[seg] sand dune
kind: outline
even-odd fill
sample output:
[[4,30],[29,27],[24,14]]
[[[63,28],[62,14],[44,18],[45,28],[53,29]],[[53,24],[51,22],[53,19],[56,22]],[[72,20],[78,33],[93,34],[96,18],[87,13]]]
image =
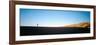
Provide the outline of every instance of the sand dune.
[[83,23],[73,24],[69,25],[65,25],[65,27],[77,27],[88,28],[90,27],[90,23],[86,22],[81,22]]

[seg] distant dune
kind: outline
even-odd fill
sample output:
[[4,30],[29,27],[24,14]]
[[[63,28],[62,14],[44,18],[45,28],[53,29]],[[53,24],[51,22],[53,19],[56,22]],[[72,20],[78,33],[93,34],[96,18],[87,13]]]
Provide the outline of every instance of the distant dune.
[[88,28],[90,27],[90,23],[86,22],[81,22],[83,23],[73,24],[69,25],[65,25],[65,27],[77,27]]

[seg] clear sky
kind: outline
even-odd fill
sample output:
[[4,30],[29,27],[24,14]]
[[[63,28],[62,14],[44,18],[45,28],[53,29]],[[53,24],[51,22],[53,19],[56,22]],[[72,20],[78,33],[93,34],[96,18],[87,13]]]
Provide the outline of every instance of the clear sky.
[[74,24],[84,22],[90,22],[90,12],[88,11],[78,11],[64,10],[57,10],[43,9],[28,9],[20,8],[20,20],[21,26],[37,26],[37,24],[40,26],[46,26],[50,27],[63,26],[69,24]]

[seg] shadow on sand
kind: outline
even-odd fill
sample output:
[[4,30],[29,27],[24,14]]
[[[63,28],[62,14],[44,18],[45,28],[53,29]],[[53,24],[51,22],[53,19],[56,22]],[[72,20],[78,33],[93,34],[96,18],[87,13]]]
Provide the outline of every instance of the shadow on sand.
[[20,36],[24,36],[33,35],[46,35],[59,34],[71,34],[84,33],[90,33],[90,28],[80,28],[76,27],[78,28],[74,27],[38,27],[24,26],[20,26]]

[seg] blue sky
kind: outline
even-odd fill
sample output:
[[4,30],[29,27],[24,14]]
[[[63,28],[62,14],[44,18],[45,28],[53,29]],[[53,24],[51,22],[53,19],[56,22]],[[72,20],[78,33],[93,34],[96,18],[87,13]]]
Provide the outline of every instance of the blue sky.
[[39,24],[39,26],[46,26],[50,27],[48,26],[52,27],[55,26],[53,27],[59,26],[63,26],[69,24],[74,24],[84,22],[90,22],[90,12],[88,11],[78,11],[64,10],[57,10],[43,9],[28,9],[20,8],[20,17],[21,21],[20,19],[21,26],[37,26],[35,25]]

